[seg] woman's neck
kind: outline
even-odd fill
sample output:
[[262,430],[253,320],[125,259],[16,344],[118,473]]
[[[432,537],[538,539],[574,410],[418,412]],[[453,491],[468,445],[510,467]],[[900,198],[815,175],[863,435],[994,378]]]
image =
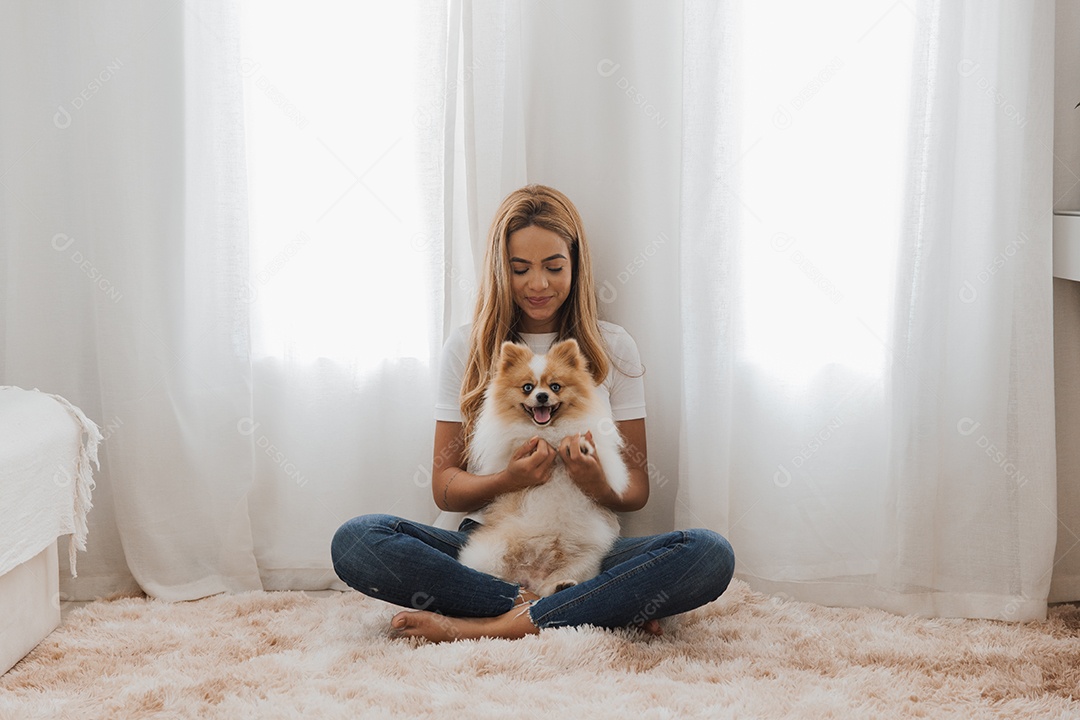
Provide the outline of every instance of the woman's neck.
[[529,335],[539,334],[558,333],[560,324],[560,319],[556,317],[542,324],[536,324],[532,323],[530,318],[526,317],[521,317],[516,324],[516,332],[520,334],[531,334]]

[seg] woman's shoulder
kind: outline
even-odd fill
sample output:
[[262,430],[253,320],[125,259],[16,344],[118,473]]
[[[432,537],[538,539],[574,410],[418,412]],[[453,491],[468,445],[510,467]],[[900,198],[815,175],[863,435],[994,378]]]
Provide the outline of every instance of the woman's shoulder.
[[471,324],[466,324],[455,327],[448,333],[444,342],[442,352],[443,362],[454,362],[458,365],[464,366],[468,356]]
[[599,321],[600,329],[608,356],[612,363],[609,379],[613,379],[616,370],[622,375],[639,378],[644,371],[638,347],[632,336],[621,326],[611,322]]
[[632,346],[636,347],[636,343],[630,334],[621,326],[611,322],[599,320],[598,324],[604,340],[611,349]]

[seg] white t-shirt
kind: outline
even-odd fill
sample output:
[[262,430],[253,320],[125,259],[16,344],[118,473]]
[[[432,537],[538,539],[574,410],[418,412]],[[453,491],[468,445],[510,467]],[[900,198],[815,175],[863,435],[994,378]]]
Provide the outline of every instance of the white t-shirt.
[[[599,325],[611,366],[607,377],[597,390],[601,398],[610,407],[613,420],[618,421],[638,419],[646,417],[643,372],[636,343],[623,327],[600,320]],[[460,407],[460,390],[468,354],[468,346],[471,324],[466,324],[452,331],[442,350],[435,416],[436,421],[463,422]],[[441,512],[434,526],[457,531],[460,521],[466,517],[482,523],[483,508],[473,513]],[[521,337],[535,354],[545,354],[557,338],[557,333],[533,334],[521,333]]]
[[[601,335],[609,357],[611,367],[605,380],[597,390],[603,402],[608,404],[613,420],[618,421],[646,418],[644,387],[640,358],[635,341],[622,327],[605,321],[599,321]],[[436,421],[463,422],[460,407],[460,390],[468,355],[468,346],[471,324],[465,324],[452,331],[442,349],[438,389],[434,415]],[[557,338],[557,333],[533,334],[521,333],[521,338],[535,354],[545,354]]]

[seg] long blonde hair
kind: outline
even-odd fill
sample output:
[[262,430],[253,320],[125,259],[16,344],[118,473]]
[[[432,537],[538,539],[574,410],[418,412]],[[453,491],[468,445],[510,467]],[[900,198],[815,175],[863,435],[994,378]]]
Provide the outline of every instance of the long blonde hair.
[[490,379],[498,350],[504,341],[520,342],[521,311],[513,301],[510,277],[509,236],[518,230],[531,226],[536,226],[555,233],[568,243],[571,259],[571,290],[559,310],[557,341],[574,337],[588,361],[594,382],[601,384],[607,376],[610,364],[600,330],[596,294],[589,251],[579,213],[573,204],[564,194],[550,187],[533,184],[515,191],[504,199],[497,211],[489,232],[481,288],[477,301],[469,344],[469,351],[462,382],[460,403],[464,424],[464,436],[467,444],[483,401],[483,393]]

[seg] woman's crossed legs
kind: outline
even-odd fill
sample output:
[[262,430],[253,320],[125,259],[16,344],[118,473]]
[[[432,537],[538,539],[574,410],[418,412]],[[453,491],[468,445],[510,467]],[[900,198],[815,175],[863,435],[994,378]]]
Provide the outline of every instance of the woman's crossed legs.
[[542,628],[588,624],[610,628],[634,626],[658,633],[657,619],[691,610],[718,598],[727,588],[734,570],[734,555],[729,542],[717,533],[699,528],[651,536],[619,538],[603,562],[599,576],[540,600],[517,585],[461,565],[456,558],[474,524],[467,520],[460,531],[443,530],[393,516],[379,514],[356,517],[342,525],[334,536],[331,549],[335,571],[342,580],[361,593],[414,610],[396,614],[390,625],[403,635],[419,635],[435,641],[475,637],[520,637]]

